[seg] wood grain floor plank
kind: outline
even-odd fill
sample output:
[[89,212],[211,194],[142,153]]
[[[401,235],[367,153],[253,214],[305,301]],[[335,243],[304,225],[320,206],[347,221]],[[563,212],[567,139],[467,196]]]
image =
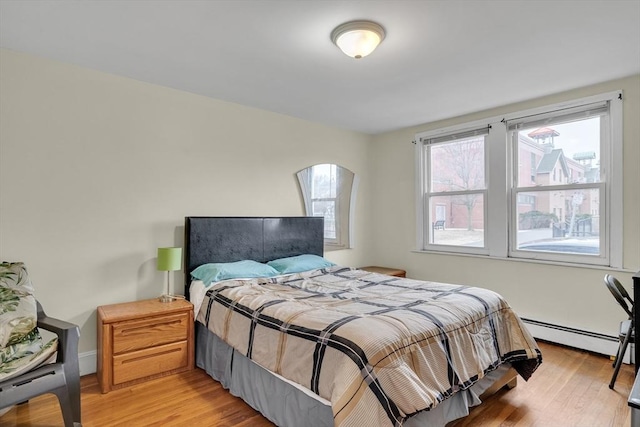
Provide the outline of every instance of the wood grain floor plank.
[[618,427],[630,425],[630,411],[626,402],[634,380],[634,367],[630,365],[623,365],[614,390],[608,388],[613,369],[608,358],[582,351],[540,342],[544,362],[528,382],[519,379],[517,388],[508,391],[503,390],[488,398],[480,407],[472,408],[469,417],[449,423],[448,427],[504,426],[523,427]]

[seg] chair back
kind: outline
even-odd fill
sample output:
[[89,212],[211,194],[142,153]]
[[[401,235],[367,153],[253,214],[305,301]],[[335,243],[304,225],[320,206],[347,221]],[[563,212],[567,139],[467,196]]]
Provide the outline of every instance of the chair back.
[[626,290],[616,278],[609,274],[606,274],[604,278],[604,282],[611,293],[619,304],[625,311],[628,315],[630,319],[633,319],[634,306],[634,302],[631,298]]

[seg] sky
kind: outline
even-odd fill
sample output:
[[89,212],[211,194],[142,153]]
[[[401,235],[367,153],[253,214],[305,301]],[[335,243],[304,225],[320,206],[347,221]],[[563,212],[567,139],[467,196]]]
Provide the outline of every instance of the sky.
[[[592,151],[596,153],[596,158],[594,161],[594,166],[600,161],[600,117],[593,117],[593,118],[562,124],[550,125],[548,127],[557,131],[561,135],[554,137],[555,149],[559,148],[563,149],[564,155],[570,159],[576,153]],[[520,132],[526,135],[536,129],[527,129]]]

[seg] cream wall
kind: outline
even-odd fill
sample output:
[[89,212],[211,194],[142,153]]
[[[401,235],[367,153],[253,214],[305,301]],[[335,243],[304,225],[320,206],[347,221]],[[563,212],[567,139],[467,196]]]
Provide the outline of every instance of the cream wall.
[[[155,270],[156,247],[183,245],[184,216],[293,216],[305,214],[295,172],[313,164],[329,162],[345,166],[361,177],[355,213],[355,249],[327,253],[327,258],[344,265],[360,265],[370,258],[367,249],[372,244],[368,211],[371,201],[370,137],[256,109],[246,107],[2,49],[0,53],[0,259],[26,261],[39,298],[49,314],[81,325],[80,353],[96,349],[96,306],[154,297],[162,293],[165,275]],[[182,293],[183,274],[174,274],[176,291]]]
[[[372,262],[406,269],[409,276],[414,278],[482,286],[502,293],[521,317],[615,336],[618,323],[623,318],[623,311],[616,304],[603,283],[604,273],[611,273],[620,279],[631,292],[631,273],[640,269],[640,75],[630,77],[585,88],[451,119],[422,125],[375,136],[373,142],[372,167],[376,172],[372,177],[372,186],[377,190],[372,201],[372,224],[376,234]],[[624,90],[624,244],[624,271],[616,271],[504,260],[413,252],[416,248],[415,170],[414,137],[416,133],[470,121],[607,92],[620,89]]]

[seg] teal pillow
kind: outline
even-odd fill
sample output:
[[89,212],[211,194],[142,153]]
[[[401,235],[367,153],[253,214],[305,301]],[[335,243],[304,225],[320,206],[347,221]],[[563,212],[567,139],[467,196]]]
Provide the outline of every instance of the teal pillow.
[[250,278],[271,277],[280,274],[273,267],[251,260],[245,260],[229,263],[210,263],[201,265],[191,272],[191,276],[196,279],[203,281],[206,286],[213,282],[217,282],[222,280],[240,278]]
[[316,255],[307,254],[273,260],[268,262],[267,265],[273,267],[281,274],[295,273],[328,267],[336,265],[322,257]]

